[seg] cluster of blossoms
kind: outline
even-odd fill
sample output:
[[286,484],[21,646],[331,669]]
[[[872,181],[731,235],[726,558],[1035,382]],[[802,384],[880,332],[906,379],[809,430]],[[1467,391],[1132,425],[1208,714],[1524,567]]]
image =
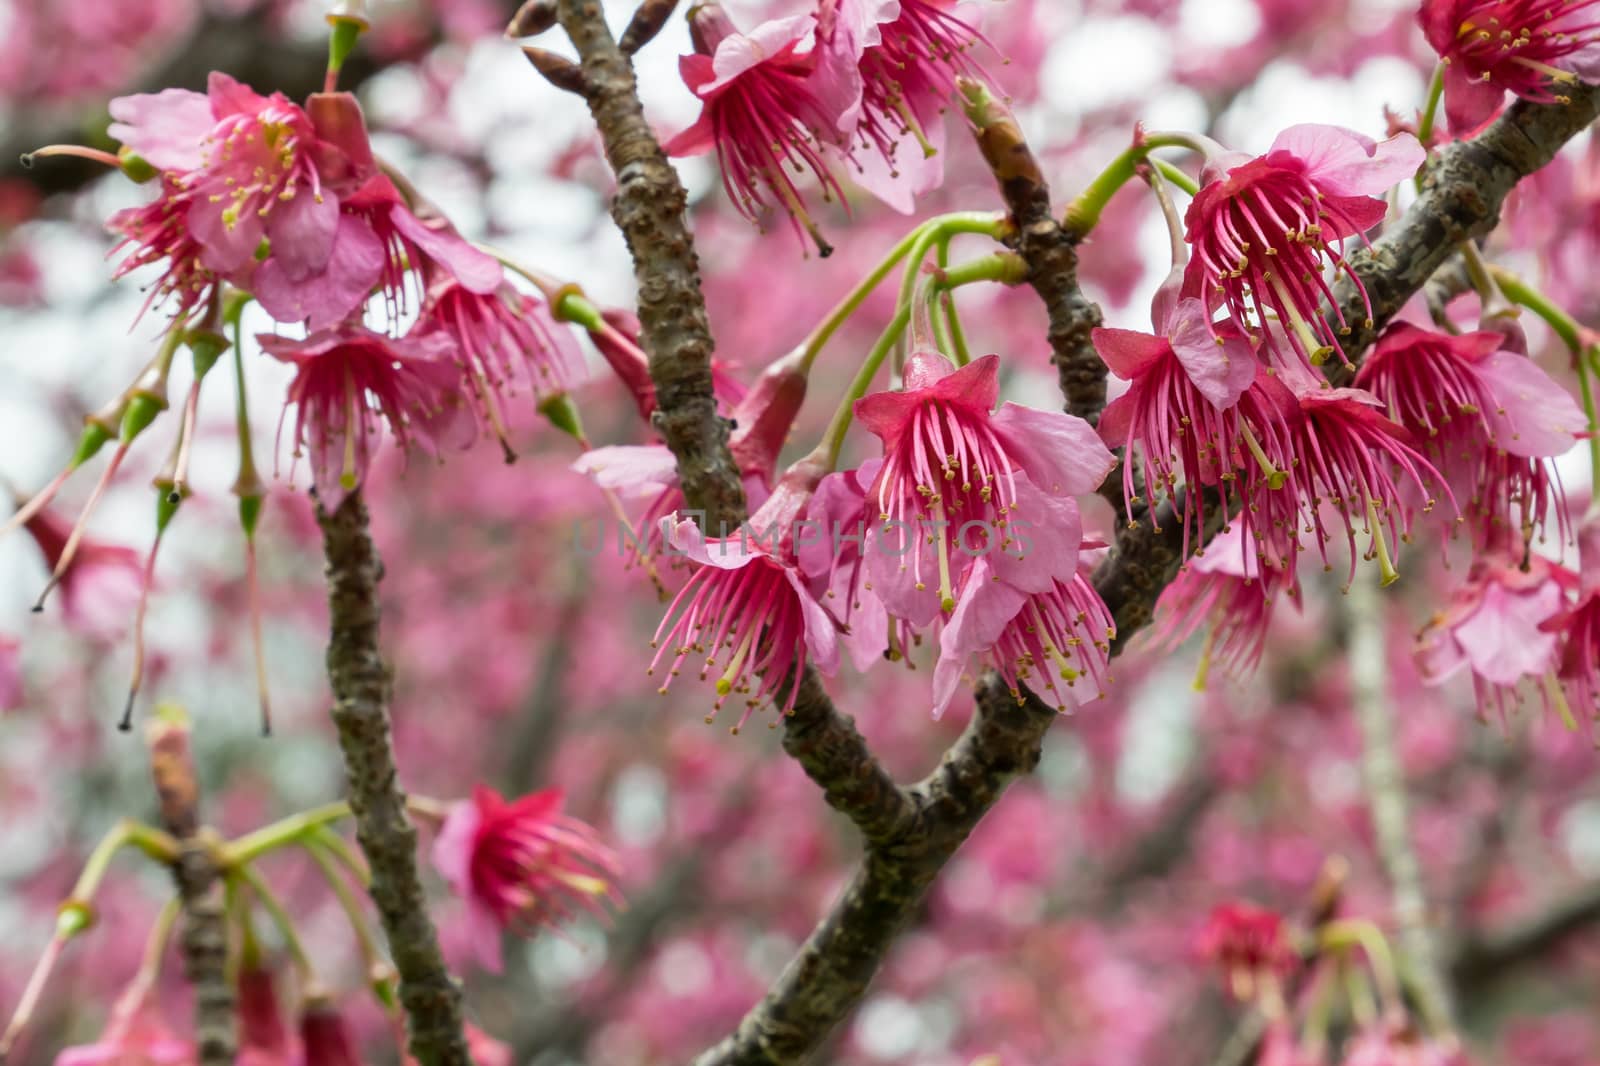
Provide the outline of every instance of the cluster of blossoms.
[[977,70],[968,52],[981,37],[948,0],[821,0],[814,11],[773,20],[741,33],[717,3],[696,5],[690,17],[695,53],[681,58],[682,79],[704,104],[699,120],[664,145],[670,154],[683,156],[716,151],[728,195],[743,214],[755,220],[764,207],[786,210],[799,234],[809,233],[823,257],[832,251],[806,207],[803,192],[790,172],[813,174],[827,198],[846,199],[839,170],[894,209],[909,214],[915,197],[938,186],[943,178],[941,113],[953,94],[957,75]]

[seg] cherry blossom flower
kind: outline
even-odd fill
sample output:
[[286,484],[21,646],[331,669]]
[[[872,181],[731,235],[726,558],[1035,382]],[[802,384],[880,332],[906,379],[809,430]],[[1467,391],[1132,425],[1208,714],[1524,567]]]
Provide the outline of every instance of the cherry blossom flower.
[[466,904],[471,945],[478,963],[497,973],[502,969],[500,935],[505,929],[528,937],[543,927],[570,919],[575,904],[603,913],[597,900],[614,896],[613,884],[618,874],[617,860],[588,825],[561,812],[564,796],[560,789],[542,790],[508,802],[490,787],[476,786],[472,798],[452,806],[432,849],[433,864]]
[[[131,548],[83,538],[59,582],[64,617],[68,625],[87,635],[101,639],[112,639],[121,633],[132,619],[144,582],[144,565],[139,553]],[[51,511],[41,510],[26,521],[25,527],[42,553],[46,565],[53,573],[67,547],[71,531],[69,524]]]
[[1205,503],[1198,486],[1217,485],[1241,498],[1246,523],[1256,500],[1283,487],[1287,474],[1268,458],[1269,450],[1281,455],[1286,447],[1290,404],[1279,394],[1252,388],[1261,370],[1249,343],[1229,323],[1214,327],[1202,302],[1192,298],[1172,301],[1156,335],[1115,328],[1094,328],[1091,342],[1113,373],[1131,386],[1103,411],[1098,430],[1108,445],[1136,449],[1143,463],[1129,459],[1123,466],[1123,489],[1128,509],[1143,501],[1153,509],[1163,495],[1173,498],[1180,482],[1190,487],[1181,504],[1185,532],[1184,553],[1193,527],[1203,521]]
[[1212,910],[1196,941],[1197,951],[1220,966],[1233,994],[1241,1000],[1253,999],[1262,982],[1275,980],[1293,970],[1298,961],[1281,916],[1275,912],[1246,902],[1233,902],[1219,905]]
[[963,571],[974,559],[987,556],[997,575],[1025,592],[1049,592],[1054,580],[1069,581],[1075,571],[1080,529],[1072,496],[1093,491],[1116,462],[1090,426],[1074,416],[1005,403],[997,412],[999,356],[986,355],[958,370],[940,353],[921,350],[907,358],[903,390],[871,394],[855,403],[856,419],[883,442],[884,459],[868,495],[885,526],[868,555],[867,572],[891,612],[920,627],[955,609],[957,588]]
[[1360,524],[1368,538],[1364,558],[1378,560],[1385,586],[1398,578],[1392,553],[1410,536],[1414,510],[1395,477],[1396,471],[1407,479],[1426,512],[1436,505],[1430,491],[1445,487],[1443,478],[1412,445],[1410,432],[1382,415],[1382,402],[1362,389],[1322,389],[1308,382],[1296,382],[1300,418],[1292,420],[1291,453],[1283,463],[1293,469],[1294,497],[1305,529],[1313,536],[1325,568],[1331,569],[1326,546],[1332,537],[1324,517],[1330,509],[1341,518],[1350,555],[1348,581],[1354,579],[1357,559],[1356,528]]
[[142,983],[134,983],[117,999],[100,1039],[91,1044],[67,1047],[56,1056],[55,1066],[123,1066],[132,1062],[144,1066],[187,1066],[197,1061],[194,1045],[173,1035],[148,1003],[148,988]]
[[1550,629],[1565,607],[1564,587],[1570,580],[1566,572],[1536,555],[1529,555],[1524,566],[1520,554],[1501,549],[1480,555],[1474,562],[1466,583],[1452,593],[1448,606],[1435,613],[1419,635],[1416,659],[1423,680],[1437,685],[1464,669],[1470,671],[1480,712],[1485,713],[1492,706],[1504,713],[1508,703],[1518,702],[1517,687],[1525,678],[1541,683],[1544,699],[1565,707],[1556,681],[1557,637]]
[[1452,130],[1461,136],[1484,124],[1497,111],[1507,90],[1522,98],[1542,104],[1568,100],[1568,90],[1579,82],[1600,80],[1600,13],[1594,0],[1424,0],[1417,17],[1429,44],[1439,53],[1443,65],[1445,111]]
[[809,213],[790,171],[811,173],[823,187],[824,198],[845,197],[829,161],[828,147],[850,148],[839,132],[843,117],[858,112],[861,93],[860,76],[853,63],[822,63],[815,37],[816,18],[808,13],[765,22],[746,34],[738,31],[719,4],[699,4],[690,15],[696,53],[680,58],[680,72],[687,86],[704,104],[698,120],[663,146],[670,156],[697,155],[716,149],[726,192],[739,212],[754,222],[761,207],[781,206],[790,216],[797,234],[809,233],[824,258],[832,252]]
[[1561,494],[1550,459],[1568,452],[1587,421],[1571,395],[1526,357],[1500,350],[1504,337],[1493,330],[1452,336],[1397,322],[1382,335],[1356,375],[1355,384],[1376,394],[1393,417],[1418,437],[1422,448],[1443,475],[1464,512],[1473,520],[1476,539],[1483,544],[1497,537],[1511,511],[1524,531],[1537,528]]
[[953,698],[969,660],[976,654],[995,668],[1019,703],[1023,683],[1049,697],[1062,714],[1078,707],[1083,697],[1076,684],[1086,677],[1096,696],[1104,697],[1110,648],[1116,629],[1112,616],[1086,576],[1080,570],[1067,581],[1055,580],[1047,592],[1027,594],[997,576],[987,558],[980,558],[968,572],[967,580],[973,587],[972,593],[963,595],[940,635],[940,654],[934,677],[934,718],[940,717]]
[[[1270,311],[1288,330],[1290,353],[1268,331],[1266,345],[1280,359],[1297,357],[1316,365],[1339,349],[1336,326],[1323,318],[1318,306],[1332,294],[1322,269],[1329,262],[1342,269],[1343,261],[1338,245],[1347,237],[1361,236],[1380,221],[1386,212],[1384,193],[1416,171],[1426,154],[1413,136],[1401,135],[1380,143],[1339,127],[1305,124],[1283,130],[1265,155],[1253,158],[1232,152],[1210,160],[1202,174],[1203,185],[1186,213],[1187,238],[1194,251],[1186,276],[1186,290],[1198,293],[1208,312],[1219,304],[1247,334],[1264,329]],[[1367,294],[1359,279],[1351,275],[1365,302]],[[1343,328],[1342,311],[1336,321]]]
[[[795,557],[797,522],[822,475],[816,464],[806,460],[784,475],[770,498],[751,517],[747,529],[729,537],[706,538],[691,519],[662,518],[663,536],[697,567],[668,608],[651,645],[657,649],[649,673],[666,664],[668,673],[659,690],[664,694],[690,657],[704,657],[698,676],[706,681],[726,648],[729,659],[715,683],[717,698],[706,720],[709,724],[731,694],[743,696],[747,707],[732,730],[736,733],[764,701],[783,697],[782,714],[791,711],[798,696],[800,675],[809,665],[831,677],[838,665],[838,643],[833,621],[812,596]],[[780,692],[788,679],[787,694]]]
[[475,432],[469,410],[461,393],[461,372],[450,360],[450,345],[442,336],[391,338],[357,326],[320,331],[300,341],[262,334],[256,338],[266,352],[297,369],[289,388],[288,402],[297,408],[294,435],[299,447],[309,450],[313,484],[325,507],[334,508],[362,481],[373,455],[381,421],[403,447],[415,440],[431,451],[471,442]]
[[1237,682],[1252,674],[1260,661],[1278,595],[1298,595],[1292,573],[1279,565],[1265,565],[1258,551],[1245,550],[1243,523],[1235,522],[1224,528],[1178,575],[1157,600],[1151,634],[1155,646],[1173,650],[1204,627],[1209,627],[1195,686],[1204,688],[1212,667],[1217,666]]

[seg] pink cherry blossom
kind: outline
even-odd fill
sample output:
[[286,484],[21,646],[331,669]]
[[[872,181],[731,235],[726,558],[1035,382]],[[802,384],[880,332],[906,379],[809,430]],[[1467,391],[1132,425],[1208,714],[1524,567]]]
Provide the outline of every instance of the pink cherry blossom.
[[197,1060],[194,1045],[171,1034],[154,1009],[147,1001],[149,989],[141,983],[132,985],[117,999],[100,1039],[91,1044],[67,1047],[56,1056],[55,1066],[124,1066],[133,1062],[145,1066],[189,1066]]
[[492,789],[481,785],[476,787],[471,798],[453,806],[433,846],[432,862],[467,906],[468,925],[476,961],[494,972],[501,971],[500,933],[507,930],[526,936],[572,917],[575,904],[603,914],[598,901],[615,895],[612,885],[619,873],[617,860],[589,825],[562,813],[564,795],[560,789],[545,789],[508,802]]
[[871,394],[855,403],[857,420],[883,442],[884,460],[868,496],[887,532],[896,532],[902,540],[890,546],[882,535],[868,557],[868,572],[892,612],[921,627],[955,608],[960,573],[976,557],[989,554],[998,574],[1028,592],[1047,592],[1053,580],[1069,581],[1076,568],[1078,521],[1070,497],[1095,490],[1115,461],[1088,424],[1073,416],[1006,403],[996,412],[998,356],[988,354],[957,370],[938,352],[916,351],[906,361],[904,390]]
[[1260,981],[1278,978],[1292,971],[1298,962],[1283,919],[1278,913],[1247,902],[1231,902],[1218,905],[1212,910],[1196,941],[1196,948],[1201,955],[1216,963],[1223,972],[1231,990],[1239,999],[1252,999]]
[[1187,237],[1194,251],[1186,276],[1187,288],[1198,293],[1208,311],[1219,304],[1248,335],[1263,329],[1269,310],[1290,329],[1288,354],[1268,331],[1266,344],[1281,358],[1295,355],[1314,364],[1340,349],[1337,332],[1343,317],[1329,323],[1318,310],[1332,292],[1322,273],[1326,263],[1343,264],[1338,246],[1345,238],[1365,235],[1386,213],[1384,194],[1419,168],[1425,155],[1415,138],[1405,134],[1380,143],[1339,127],[1306,124],[1283,130],[1265,155],[1250,158],[1234,153],[1210,161],[1203,175],[1204,184],[1186,212]]
[[800,673],[809,665],[830,676],[838,666],[838,645],[834,622],[812,596],[795,557],[796,524],[821,476],[809,461],[788,472],[765,503],[750,518],[747,532],[719,538],[705,537],[691,519],[662,518],[663,536],[697,567],[668,608],[651,645],[657,649],[649,670],[653,675],[664,663],[669,671],[659,689],[664,694],[690,657],[704,657],[698,676],[706,681],[726,648],[728,659],[715,684],[717,695],[708,723],[732,693],[744,697],[747,707],[733,728],[736,733],[765,700],[783,698],[782,713],[788,713],[798,696]]
[[718,4],[696,6],[690,18],[697,53],[680,58],[681,77],[704,105],[698,121],[663,145],[670,155],[693,155],[716,150],[727,195],[740,213],[754,222],[761,208],[779,206],[789,214],[797,234],[809,233],[824,258],[832,250],[809,215],[799,188],[788,171],[810,172],[823,187],[824,198],[845,198],[827,155],[828,146],[850,147],[839,131],[842,117],[858,110],[861,91],[860,76],[853,64],[820,63],[814,15],[795,15],[763,23],[746,34],[739,32]]
[[1253,673],[1261,658],[1279,594],[1297,595],[1292,571],[1263,562],[1258,551],[1246,550],[1243,542],[1245,525],[1235,521],[1217,534],[1198,557],[1192,560],[1158,598],[1150,636],[1157,647],[1172,650],[1205,627],[1207,635],[1197,683],[1203,686],[1211,668],[1218,665],[1230,677],[1240,682]]
[[1452,130],[1462,136],[1485,123],[1497,111],[1507,90],[1521,98],[1545,104],[1568,99],[1567,90],[1579,82],[1600,79],[1600,13],[1594,0],[1424,0],[1417,18],[1430,45],[1438,52],[1444,65],[1445,110]]
[[1476,539],[1483,544],[1497,537],[1509,519],[1516,528],[1541,527],[1547,512],[1560,495],[1550,459],[1569,451],[1587,421],[1571,396],[1528,358],[1500,350],[1501,333],[1480,332],[1451,336],[1399,322],[1385,331],[1363,364],[1354,382],[1382,400],[1392,416],[1417,436],[1421,446],[1448,483],[1464,514],[1472,520]]
[[346,326],[315,333],[301,341],[263,334],[256,339],[268,354],[297,368],[286,400],[297,409],[294,431],[297,458],[302,448],[309,450],[313,484],[325,507],[333,508],[362,481],[375,453],[380,423],[385,423],[402,448],[414,440],[435,453],[444,446],[469,444],[475,434],[458,367],[450,361],[450,343],[440,336],[393,338],[360,327]]
[[1566,574],[1537,555],[1528,555],[1525,567],[1502,551],[1483,555],[1475,561],[1466,583],[1452,593],[1449,604],[1435,615],[1419,635],[1416,662],[1425,682],[1438,685],[1464,669],[1470,671],[1480,711],[1486,711],[1492,706],[1502,711],[1517,698],[1517,686],[1526,679],[1542,686],[1554,686],[1558,639],[1548,628],[1563,610]]

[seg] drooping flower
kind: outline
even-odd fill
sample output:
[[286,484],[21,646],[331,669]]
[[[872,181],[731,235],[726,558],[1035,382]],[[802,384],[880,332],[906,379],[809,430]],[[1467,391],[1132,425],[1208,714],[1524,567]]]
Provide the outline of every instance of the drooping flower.
[[[1324,517],[1330,509],[1341,518],[1350,557],[1348,581],[1354,579],[1358,555],[1378,561],[1385,586],[1398,578],[1393,555],[1400,543],[1410,539],[1414,508],[1395,477],[1397,472],[1413,487],[1424,512],[1436,505],[1432,493],[1440,488],[1449,493],[1442,477],[1412,444],[1410,432],[1383,415],[1381,401],[1363,389],[1324,389],[1303,381],[1296,385],[1300,417],[1292,421],[1291,454],[1284,458],[1284,465],[1292,467],[1295,498],[1303,524],[1312,537],[1326,569],[1330,569],[1327,546],[1332,537]],[[1365,550],[1357,552],[1357,525],[1368,538]]]
[[875,393],[855,402],[856,418],[882,441],[885,457],[867,497],[877,508],[886,535],[875,537],[867,562],[867,571],[891,613],[921,627],[956,608],[956,588],[964,571],[975,559],[987,556],[997,575],[1025,592],[1048,593],[1054,580],[1069,581],[1074,574],[1080,529],[1072,496],[1093,491],[1116,462],[1090,425],[1073,416],[1005,403],[997,412],[999,356],[986,355],[957,370],[941,353],[921,350],[907,358],[903,390]]
[[[1417,436],[1422,450],[1443,475],[1481,545],[1501,537],[1509,514],[1525,537],[1542,524],[1552,504],[1559,504],[1560,490],[1550,459],[1568,452],[1587,423],[1574,399],[1528,358],[1501,350],[1502,334],[1488,331],[1451,336],[1398,322],[1385,331],[1359,369],[1354,383],[1382,400],[1391,416]],[[1564,522],[1564,507],[1555,510]]]
[[[1158,334],[1111,328],[1095,328],[1091,338],[1100,356],[1116,376],[1130,382],[1130,388],[1105,408],[1098,429],[1107,444],[1131,449],[1123,468],[1124,497],[1130,511],[1142,500],[1153,510],[1163,496],[1173,498],[1180,483],[1190,486],[1182,502],[1186,553],[1191,530],[1204,521],[1204,486],[1215,485],[1240,497],[1243,521],[1248,523],[1257,499],[1282,488],[1287,475],[1268,458],[1269,451],[1280,455],[1287,442],[1289,412],[1281,396],[1253,388],[1261,368],[1248,342],[1229,323],[1214,327],[1202,302],[1192,298],[1173,301]],[[1135,449],[1143,463],[1132,459]]]
[[808,212],[792,173],[810,172],[822,186],[825,200],[845,195],[830,164],[829,148],[850,149],[839,128],[846,115],[859,112],[861,79],[854,63],[824,63],[815,37],[816,17],[808,13],[765,22],[747,34],[739,32],[719,4],[698,4],[690,18],[696,53],[680,58],[680,73],[690,89],[704,104],[698,120],[663,146],[670,156],[697,155],[716,149],[725,189],[738,212],[755,222],[762,207],[780,207],[788,213],[798,235],[809,233],[824,258],[832,252]]
[[[132,620],[144,581],[144,565],[138,552],[131,548],[83,538],[59,581],[64,616],[68,625],[90,636],[108,640],[120,634]],[[68,545],[71,529],[67,522],[49,510],[41,510],[26,521],[25,527],[42,553],[46,565],[53,573]]]
[[940,656],[934,672],[934,718],[940,717],[953,698],[968,663],[975,654],[994,667],[1019,703],[1023,683],[1047,696],[1059,712],[1066,713],[1085,699],[1104,696],[1111,641],[1116,635],[1114,619],[1089,580],[1079,569],[1066,581],[1055,579],[1047,592],[1027,594],[1000,578],[986,558],[980,558],[966,575],[973,591],[963,595],[940,635]]
[[500,935],[505,930],[526,936],[570,918],[578,905],[603,914],[599,900],[616,896],[613,886],[619,871],[617,860],[589,825],[561,812],[564,796],[560,789],[545,789],[509,802],[489,787],[476,786],[472,798],[452,806],[432,849],[433,864],[466,904],[471,944],[478,963],[495,972],[502,970]]
[[[1186,213],[1187,238],[1194,252],[1186,273],[1186,289],[1199,294],[1208,312],[1220,305],[1245,333],[1266,332],[1265,346],[1282,361],[1297,357],[1315,365],[1339,349],[1337,331],[1347,325],[1337,311],[1337,327],[1323,318],[1318,308],[1325,299],[1332,303],[1330,282],[1323,276],[1324,265],[1344,266],[1340,246],[1346,237],[1361,236],[1385,216],[1384,193],[1419,168],[1426,154],[1413,136],[1401,135],[1380,143],[1339,127],[1303,124],[1281,131],[1266,154],[1252,158],[1233,152],[1209,161],[1202,175],[1204,184]],[[1270,311],[1287,329],[1289,353],[1266,327]],[[1351,275],[1365,303],[1368,299],[1359,279]]]
[[1600,6],[1593,0],[1423,0],[1417,18],[1430,45],[1438,52],[1444,65],[1444,103],[1452,133],[1464,136],[1488,120],[1497,111],[1508,89],[1521,98],[1540,103],[1561,102],[1578,82],[1600,80]]
[[136,982],[125,990],[114,1005],[101,1037],[93,1043],[64,1048],[56,1057],[55,1066],[188,1066],[197,1061],[194,1045],[173,1035],[148,1003],[148,989],[144,983]]
[[499,408],[501,399],[523,384],[540,400],[566,391],[582,381],[585,371],[582,353],[569,327],[555,320],[547,305],[503,283],[495,291],[480,294],[464,286],[451,274],[439,271],[429,289],[419,319],[410,334],[418,337],[439,336],[449,340],[453,356],[471,387],[479,415],[505,441],[504,419]]
[[1580,556],[1580,565],[1575,602],[1543,623],[1542,628],[1557,637],[1559,644],[1558,676],[1571,703],[1590,716],[1591,720],[1600,722],[1600,514],[1591,511],[1579,526],[1577,538]]
[[297,409],[294,433],[299,449],[308,449],[314,486],[325,507],[333,508],[361,482],[373,457],[382,422],[403,448],[414,440],[435,453],[444,446],[469,444],[476,431],[461,386],[461,372],[450,360],[450,345],[442,336],[393,338],[360,327],[348,326],[317,332],[301,341],[260,334],[257,339],[264,351],[297,368],[287,398]]
[[1565,607],[1563,586],[1571,581],[1566,572],[1535,554],[1528,555],[1524,567],[1521,552],[1511,552],[1502,547],[1477,556],[1465,584],[1453,591],[1448,606],[1435,614],[1419,634],[1415,659],[1424,682],[1437,685],[1464,669],[1470,670],[1480,714],[1492,707],[1504,714],[1508,704],[1519,702],[1518,687],[1525,679],[1542,685],[1542,698],[1562,711],[1566,706],[1556,679],[1557,637],[1550,629]]
[[355,1042],[342,1015],[331,1003],[321,999],[311,999],[304,1005],[300,1020],[301,1059],[304,1066],[362,1066],[363,1060],[357,1051]]
[[733,728],[736,733],[763,702],[778,697],[786,680],[791,680],[781,711],[788,714],[798,698],[800,674],[809,666],[831,676],[838,666],[838,646],[834,623],[812,596],[795,557],[796,524],[821,476],[819,465],[806,459],[785,474],[767,501],[752,515],[746,528],[729,537],[707,538],[690,519],[662,518],[663,536],[697,568],[669,606],[651,644],[657,649],[649,670],[653,674],[665,664],[668,672],[659,689],[664,694],[687,661],[703,657],[698,676],[705,681],[726,651],[727,661],[715,683],[717,697],[708,724],[732,693],[744,697],[747,707]]
[[1292,970],[1298,961],[1282,917],[1274,911],[1245,902],[1223,903],[1213,909],[1199,934],[1196,944],[1197,951],[1220,967],[1231,991],[1240,1001],[1253,999],[1263,982],[1275,981]]
[[1287,593],[1292,599],[1298,593],[1292,574],[1279,565],[1265,565],[1258,551],[1244,549],[1244,524],[1235,521],[1215,536],[1202,552],[1180,571],[1157,600],[1151,631],[1153,642],[1162,649],[1174,649],[1204,627],[1209,627],[1196,681],[1197,688],[1205,688],[1211,667],[1218,666],[1235,681],[1245,680],[1259,664],[1278,595]]

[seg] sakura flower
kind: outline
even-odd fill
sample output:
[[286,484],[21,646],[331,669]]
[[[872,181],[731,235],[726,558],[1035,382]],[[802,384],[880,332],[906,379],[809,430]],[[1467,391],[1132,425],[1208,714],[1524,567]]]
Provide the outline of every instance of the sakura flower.
[[414,439],[435,453],[446,444],[469,444],[475,431],[460,390],[460,371],[450,360],[450,345],[442,336],[391,338],[355,325],[316,332],[302,341],[261,334],[257,339],[267,353],[297,368],[287,399],[297,410],[294,434],[299,448],[309,449],[313,483],[325,507],[334,508],[361,482],[372,459],[381,421],[404,448]]
[[479,414],[505,442],[504,422],[498,400],[521,380],[540,398],[563,393],[580,382],[585,372],[583,356],[569,327],[555,320],[547,304],[521,293],[504,283],[490,293],[473,292],[449,273],[439,272],[430,287],[419,320],[410,334],[417,337],[439,336],[450,341],[455,359],[472,388]]
[[1600,721],[1600,513],[1591,511],[1585,518],[1578,531],[1580,566],[1576,603],[1545,621],[1541,628],[1557,637],[1560,643],[1558,675],[1571,701],[1595,720]]
[[[1204,496],[1198,487],[1218,484],[1239,494],[1247,516],[1254,501],[1270,489],[1280,489],[1287,475],[1270,461],[1262,443],[1280,452],[1288,430],[1286,404],[1278,397],[1251,390],[1261,368],[1249,344],[1231,325],[1213,326],[1205,306],[1193,298],[1173,301],[1156,335],[1115,328],[1094,328],[1091,342],[1113,373],[1131,386],[1103,411],[1098,430],[1107,444],[1131,449],[1123,468],[1123,491],[1129,511],[1142,500],[1153,508],[1162,495],[1173,497],[1180,482],[1191,486],[1181,505],[1185,531],[1185,555],[1190,531],[1203,520]],[[1143,462],[1134,462],[1134,449]]]
[[1112,616],[1088,579],[1079,571],[1066,581],[1055,579],[1047,592],[1028,594],[998,578],[987,558],[980,558],[967,574],[973,588],[970,595],[963,595],[940,636],[940,658],[935,669],[933,714],[937,719],[949,705],[971,656],[978,655],[995,668],[1020,703],[1023,683],[1048,695],[1062,714],[1080,705],[1077,682],[1086,677],[1103,697],[1110,651],[1109,642],[1117,632]]
[[1392,416],[1420,439],[1422,448],[1442,474],[1473,523],[1480,543],[1494,538],[1511,510],[1524,531],[1542,525],[1551,504],[1560,497],[1551,459],[1568,452],[1587,421],[1571,396],[1528,358],[1500,350],[1502,334],[1488,331],[1451,336],[1399,322],[1385,331],[1359,370],[1354,383],[1380,398]]
[[[1250,158],[1235,152],[1210,160],[1202,175],[1204,184],[1186,213],[1187,239],[1195,251],[1186,275],[1186,288],[1199,294],[1208,312],[1219,304],[1246,333],[1265,328],[1269,310],[1288,328],[1291,351],[1314,365],[1339,350],[1336,329],[1318,310],[1323,299],[1331,300],[1331,286],[1323,275],[1324,265],[1344,266],[1339,246],[1348,237],[1362,235],[1385,216],[1384,193],[1416,171],[1426,155],[1413,136],[1401,135],[1379,143],[1339,127],[1303,124],[1282,131],[1264,156]],[[1289,358],[1269,333],[1267,343],[1279,357]],[[1367,294],[1359,279],[1351,275],[1365,303]],[[1336,312],[1340,329],[1345,326],[1341,312]]]
[[178,89],[118,98],[109,104],[114,121],[109,133],[190,192],[184,219],[202,249],[201,262],[216,273],[230,276],[252,265],[263,238],[268,239],[275,255],[307,268],[325,264],[332,249],[340,211],[338,194],[323,188],[317,165],[319,141],[308,114],[279,93],[265,98],[227,75],[213,71],[205,95]]
[[1419,635],[1415,658],[1424,682],[1437,685],[1466,668],[1471,674],[1480,714],[1492,705],[1503,712],[1508,701],[1515,702],[1517,686],[1526,678],[1542,683],[1546,700],[1554,696],[1558,706],[1562,706],[1554,672],[1557,665],[1557,636],[1549,630],[1563,610],[1566,574],[1537,555],[1527,555],[1526,567],[1519,565],[1521,553],[1510,554],[1500,549],[1477,557],[1466,583],[1454,592],[1446,609],[1436,613]]
[[883,442],[884,460],[869,494],[888,533],[897,531],[904,540],[891,546],[882,535],[868,557],[868,573],[892,613],[922,627],[956,607],[955,590],[963,569],[979,556],[990,555],[997,574],[1025,592],[1048,592],[1054,580],[1069,581],[1075,569],[1080,526],[1070,497],[1095,490],[1115,461],[1088,423],[1073,416],[1006,403],[997,412],[999,356],[986,355],[957,370],[938,352],[916,351],[907,359],[902,390],[869,395],[855,403],[856,418]]
[[1204,627],[1209,627],[1195,686],[1204,688],[1211,668],[1218,665],[1233,679],[1242,680],[1252,674],[1260,660],[1278,594],[1286,592],[1292,597],[1296,595],[1292,572],[1264,563],[1259,552],[1245,549],[1243,524],[1235,521],[1223,530],[1178,575],[1156,602],[1151,638],[1159,648],[1174,649]]
[[696,53],[680,58],[680,73],[690,89],[704,104],[698,120],[663,146],[670,156],[697,155],[716,149],[725,189],[737,210],[754,222],[761,207],[781,206],[790,216],[797,234],[809,233],[824,258],[832,251],[810,216],[790,171],[812,174],[823,187],[824,199],[845,196],[827,156],[827,146],[850,147],[839,131],[843,117],[857,111],[861,92],[860,75],[852,64],[821,64],[813,14],[797,15],[766,22],[745,34],[738,31],[719,4],[699,4],[690,14]]
[[[64,616],[68,625],[88,635],[102,639],[112,639],[124,629],[132,617],[144,582],[144,566],[138,552],[131,548],[85,538],[79,542],[77,549],[59,582]],[[48,568],[56,569],[67,547],[71,531],[69,524],[51,511],[42,510],[27,520],[25,527],[36,543]]]
[[1220,965],[1232,993],[1241,1000],[1253,999],[1261,982],[1276,980],[1293,969],[1298,960],[1290,941],[1282,917],[1275,912],[1246,902],[1220,904],[1213,909],[1199,934],[1196,944],[1199,953]]
[[726,649],[729,659],[715,683],[717,698],[706,722],[710,723],[731,693],[745,697],[746,709],[733,729],[736,733],[763,701],[778,698],[787,681],[787,694],[781,711],[788,714],[798,697],[800,674],[809,666],[831,676],[838,666],[838,645],[833,621],[812,596],[793,553],[797,521],[820,478],[820,471],[808,461],[789,471],[747,524],[753,534],[708,539],[690,519],[662,518],[663,535],[697,567],[668,608],[651,645],[657,649],[649,669],[652,674],[665,663],[669,671],[659,690],[664,694],[690,657],[705,657],[698,676],[705,681]]
[[1378,560],[1385,586],[1398,578],[1390,547],[1410,538],[1413,511],[1395,478],[1395,471],[1404,476],[1424,501],[1424,511],[1435,506],[1430,489],[1444,486],[1442,477],[1412,445],[1409,432],[1383,415],[1381,401],[1360,389],[1321,389],[1306,383],[1298,390],[1299,418],[1294,421],[1291,437],[1293,477],[1304,528],[1315,536],[1317,551],[1328,569],[1327,542],[1332,539],[1324,514],[1332,509],[1342,520],[1350,556],[1348,581],[1354,579],[1357,558],[1356,527],[1361,524],[1368,541],[1363,557]]
[[502,969],[500,935],[504,929],[527,936],[545,926],[569,919],[576,904],[601,913],[597,900],[614,895],[612,885],[618,873],[617,860],[588,825],[561,812],[564,795],[559,789],[545,789],[509,802],[489,787],[477,786],[471,799],[454,805],[439,832],[431,853],[434,865],[467,906],[467,921],[476,961],[496,973]]
[[310,1000],[305,1006],[300,1020],[301,1058],[303,1066],[361,1066],[362,1062],[347,1024],[342,1016],[331,1004],[318,1000]]
[[1439,53],[1443,65],[1445,111],[1452,130],[1463,135],[1486,122],[1499,107],[1507,90],[1522,98],[1542,104],[1568,100],[1567,91],[1581,80],[1591,82],[1600,77],[1600,21],[1595,0],[1424,0],[1417,17],[1429,44]]
[[55,1066],[124,1066],[135,1063],[145,1066],[187,1066],[197,1060],[193,1043],[173,1036],[147,1001],[148,989],[143,983],[136,983],[124,991],[115,1004],[101,1037],[92,1044],[67,1047],[56,1056]]

